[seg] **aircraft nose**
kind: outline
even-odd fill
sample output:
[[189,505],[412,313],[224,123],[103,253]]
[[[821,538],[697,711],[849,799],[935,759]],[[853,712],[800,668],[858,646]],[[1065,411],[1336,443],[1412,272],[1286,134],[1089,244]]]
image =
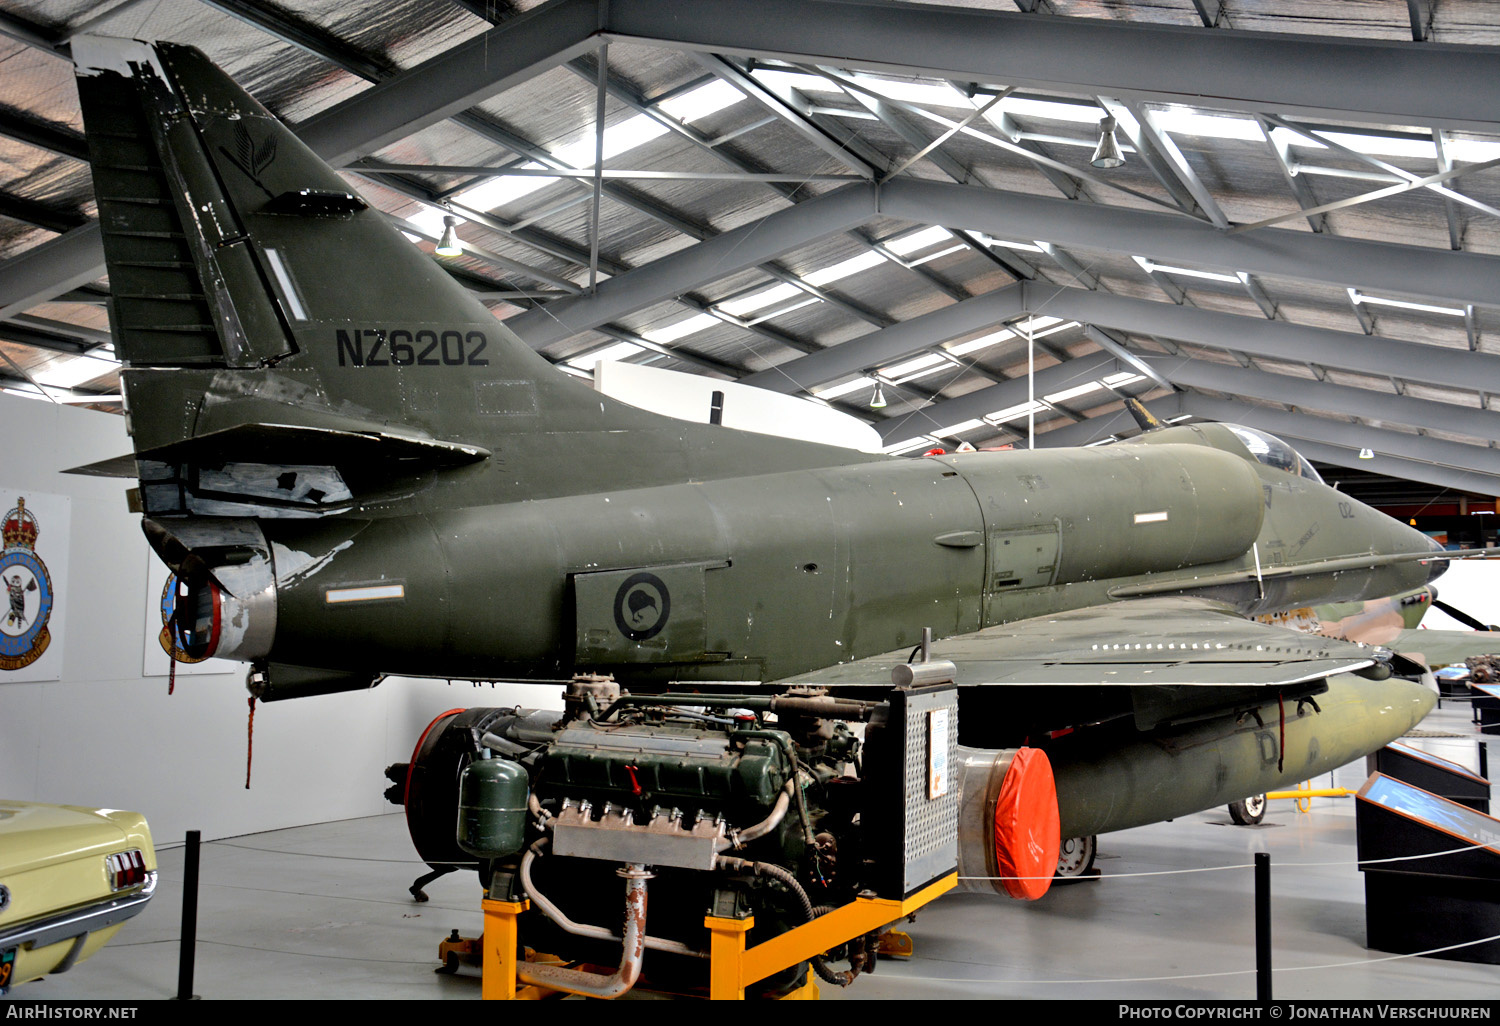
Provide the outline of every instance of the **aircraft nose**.
[[[1428,572],[1427,581],[1428,585],[1447,572],[1451,562],[1447,560],[1435,560],[1428,564]],[[1432,551],[1440,553],[1444,551],[1443,546],[1434,539],[1428,538],[1429,545]]]

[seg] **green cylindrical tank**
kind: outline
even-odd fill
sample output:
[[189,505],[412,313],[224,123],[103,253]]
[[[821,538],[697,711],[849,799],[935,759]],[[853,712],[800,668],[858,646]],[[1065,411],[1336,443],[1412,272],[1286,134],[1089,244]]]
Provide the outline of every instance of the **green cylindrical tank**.
[[457,843],[464,851],[481,858],[501,858],[521,850],[524,844],[529,789],[528,772],[519,764],[503,758],[492,758],[471,763],[463,772],[460,781],[458,806]]

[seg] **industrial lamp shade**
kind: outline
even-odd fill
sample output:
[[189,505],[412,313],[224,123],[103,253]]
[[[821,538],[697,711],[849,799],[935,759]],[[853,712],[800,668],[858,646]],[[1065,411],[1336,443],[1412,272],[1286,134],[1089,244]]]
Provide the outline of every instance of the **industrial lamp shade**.
[[1374,459],[1375,455],[1374,451],[1370,448],[1366,447],[1360,449],[1358,457],[1365,460]]
[[444,223],[444,229],[435,250],[436,255],[448,257],[461,255],[462,251],[461,245],[457,238],[455,229],[458,223],[458,218],[451,215],[445,215],[443,219]]
[[1115,137],[1116,119],[1112,116],[1106,116],[1099,122],[1100,137],[1090,163],[1096,168],[1107,169],[1119,167],[1125,162]]
[[875,388],[869,406],[873,409],[878,409],[886,407],[887,403],[883,390],[883,383],[876,381]]

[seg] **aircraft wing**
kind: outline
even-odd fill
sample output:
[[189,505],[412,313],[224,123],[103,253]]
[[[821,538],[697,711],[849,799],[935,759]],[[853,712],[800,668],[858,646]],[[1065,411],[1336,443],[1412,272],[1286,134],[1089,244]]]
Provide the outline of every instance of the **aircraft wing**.
[[[1139,730],[1264,700],[1267,687],[1295,699],[1324,691],[1326,677],[1365,669],[1377,661],[1377,649],[1255,622],[1216,601],[1186,596],[1165,596],[1122,601],[1017,621],[936,642],[931,657],[954,663],[956,683],[1004,688],[1006,713],[1027,721],[1028,729],[1060,729],[1075,724],[1132,713]],[[902,650],[798,675],[779,683],[843,688],[889,684],[893,668],[912,659],[912,650]]]
[[1434,668],[1461,662],[1470,657],[1486,655],[1500,655],[1500,631],[1465,631],[1422,629],[1403,630],[1386,645],[1404,655],[1419,660]]

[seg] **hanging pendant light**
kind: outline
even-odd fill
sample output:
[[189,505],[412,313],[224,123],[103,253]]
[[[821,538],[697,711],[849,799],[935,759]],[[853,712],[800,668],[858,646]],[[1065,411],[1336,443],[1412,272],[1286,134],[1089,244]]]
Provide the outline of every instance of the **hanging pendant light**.
[[885,408],[887,404],[883,390],[883,383],[877,380],[873,394],[869,404],[870,408],[875,409]]
[[447,257],[458,256],[462,254],[462,248],[455,231],[459,219],[452,215],[445,215],[443,219],[444,229],[435,250],[436,255]]
[[1100,137],[1090,163],[1096,168],[1107,169],[1119,167],[1125,162],[1115,137],[1116,119],[1112,116],[1105,116],[1099,123]]

